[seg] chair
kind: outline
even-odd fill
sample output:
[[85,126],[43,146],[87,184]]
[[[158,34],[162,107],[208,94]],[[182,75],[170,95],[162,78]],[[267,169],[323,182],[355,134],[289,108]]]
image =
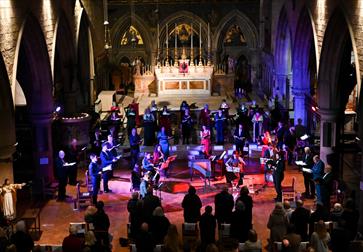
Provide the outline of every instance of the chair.
[[229,238],[230,236],[230,230],[231,224],[222,223],[219,229],[219,239],[222,240],[226,238]]
[[183,223],[182,226],[182,238],[184,245],[191,247],[195,245],[198,239],[199,232],[197,223]]
[[307,251],[307,250],[309,246],[309,242],[307,241],[302,241],[300,244],[300,251]]
[[281,187],[282,193],[282,202],[284,202],[286,200],[291,200],[295,201],[296,195],[295,185],[296,183],[296,178],[294,177],[293,176],[291,186],[283,186]]
[[[81,184],[77,183],[76,188],[76,198],[74,200],[74,209],[77,210],[79,209],[81,205],[85,205],[87,204],[87,206],[92,204],[92,196],[90,192],[81,192],[80,189],[80,185]],[[88,205],[87,203],[88,201],[89,203]]]
[[88,169],[85,173],[85,178],[87,190],[88,192],[92,192],[93,191],[93,187],[91,182],[90,179],[89,172]]
[[[333,229],[334,223],[331,221],[328,221],[324,222],[326,230],[327,230],[327,232],[331,233],[331,232]],[[317,227],[317,222],[314,222],[314,231],[316,231]]]

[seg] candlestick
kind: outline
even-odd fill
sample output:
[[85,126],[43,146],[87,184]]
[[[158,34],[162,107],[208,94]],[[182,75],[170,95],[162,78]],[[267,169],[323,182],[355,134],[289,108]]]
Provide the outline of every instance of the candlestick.
[[191,42],[190,57],[190,66],[194,66],[194,57],[193,42],[193,23],[191,23]]
[[108,22],[108,0],[103,0],[104,15],[104,22]]
[[210,45],[211,45],[210,42],[210,25],[208,22],[208,41],[207,45],[208,43],[207,54],[207,65],[210,66],[211,66],[210,55],[210,48],[211,50]]
[[202,43],[201,36],[201,24],[200,22],[199,36],[199,47],[201,48]]
[[159,33],[159,22],[157,25],[157,48],[159,51],[159,42],[160,44],[159,38],[160,40]]
[[210,26],[208,22],[208,47],[210,47]]
[[174,62],[174,66],[177,67],[177,64],[178,60],[177,62],[178,57],[177,48],[177,25],[175,22],[174,36],[175,34],[175,43],[174,56],[175,60]]
[[168,67],[169,65],[169,61],[168,56],[169,58],[168,49],[168,24],[166,24],[166,59],[165,66]]

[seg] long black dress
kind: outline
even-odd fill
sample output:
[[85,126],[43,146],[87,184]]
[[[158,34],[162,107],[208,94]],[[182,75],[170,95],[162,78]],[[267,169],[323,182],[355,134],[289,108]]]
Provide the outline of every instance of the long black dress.
[[143,119],[144,129],[144,145],[148,146],[152,146],[154,144],[155,140],[155,120],[154,116],[150,113],[146,114],[145,113]]

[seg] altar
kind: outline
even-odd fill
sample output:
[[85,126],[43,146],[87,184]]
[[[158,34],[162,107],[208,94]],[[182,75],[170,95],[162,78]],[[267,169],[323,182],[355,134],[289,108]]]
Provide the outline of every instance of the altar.
[[181,70],[182,63],[180,63],[179,66],[163,66],[155,68],[155,72],[158,92],[158,95],[188,95],[192,94],[197,95],[210,95],[211,91],[213,70],[213,66],[204,66],[200,65],[196,66],[191,66],[187,65],[187,70]]

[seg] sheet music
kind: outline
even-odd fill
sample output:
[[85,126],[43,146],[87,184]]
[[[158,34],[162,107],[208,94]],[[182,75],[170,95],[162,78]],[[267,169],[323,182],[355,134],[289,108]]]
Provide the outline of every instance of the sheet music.
[[299,166],[306,166],[307,164],[305,162],[301,161],[295,161],[295,164]]
[[67,166],[66,167],[75,165],[76,163],[77,162],[73,162],[69,163],[64,163],[63,166]]
[[112,170],[112,166],[110,163],[110,165],[103,167],[102,170],[103,172],[107,171],[111,171]]
[[227,172],[239,173],[240,172],[240,168],[238,167],[233,167],[227,166],[226,169]]
[[308,168],[302,168],[302,171],[308,173],[312,173],[312,170]]
[[310,137],[306,134],[300,137],[300,139],[304,141],[305,140],[309,138]]

